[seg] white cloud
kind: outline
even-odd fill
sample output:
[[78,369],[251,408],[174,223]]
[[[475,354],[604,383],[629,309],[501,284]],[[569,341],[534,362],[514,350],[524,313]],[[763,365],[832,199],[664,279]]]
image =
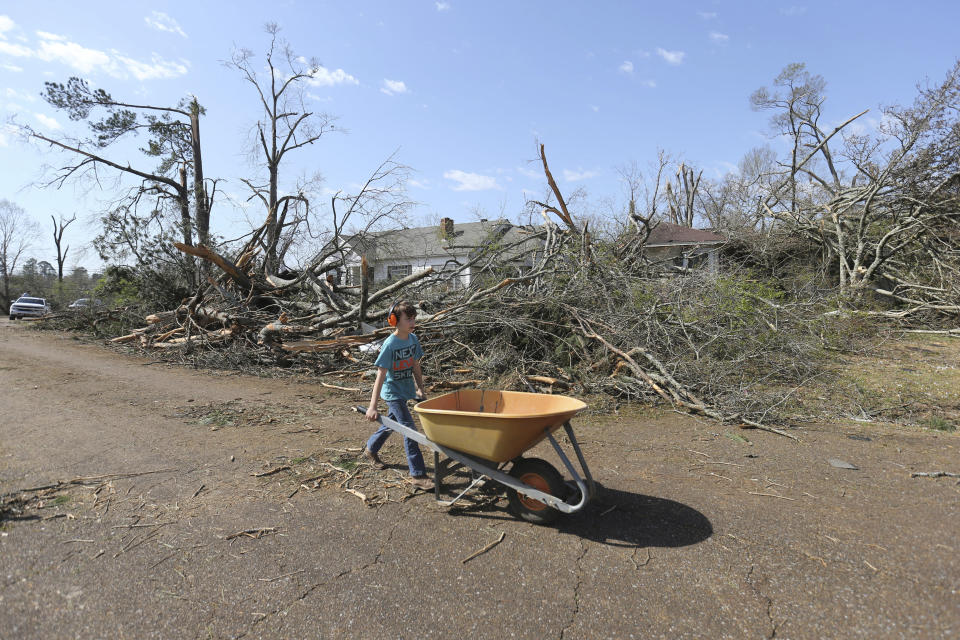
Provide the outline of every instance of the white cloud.
[[188,36],[173,18],[162,12],[153,11],[151,15],[144,18],[145,22],[152,28],[162,32],[176,33],[185,38]]
[[5,15],[0,15],[0,38],[5,38],[5,32],[12,30],[16,26],[12,19]]
[[597,112],[599,112],[600,108],[599,106],[595,105],[588,105],[591,110],[596,113]]
[[649,88],[656,88],[657,86],[656,82],[653,80],[647,80],[643,82],[643,85]]
[[185,75],[188,71],[188,65],[181,62],[177,62],[167,61],[154,54],[150,63],[145,63],[119,55],[114,52],[118,61],[122,63],[131,74],[139,80],[143,80],[173,78],[181,75]]
[[524,167],[519,167],[515,170],[520,174],[529,178],[537,178],[542,176],[543,174],[537,170],[531,169]]
[[803,15],[807,12],[807,7],[794,5],[789,7],[781,8],[780,13],[785,16],[792,17]]
[[0,64],[0,68],[2,68],[12,72],[22,72],[24,68],[11,64],[3,63]]
[[619,67],[619,71],[626,73],[633,73],[634,69],[634,65],[633,65],[632,61],[627,60],[622,63]]
[[0,41],[0,52],[9,55],[17,57],[30,57],[35,54],[30,48],[20,45],[9,43],[4,41]]
[[670,64],[675,65],[680,65],[683,61],[686,54],[682,51],[671,51],[660,48],[656,49],[657,54]]
[[388,95],[403,94],[408,92],[408,89],[403,81],[399,81],[384,79],[380,91]]
[[584,170],[579,168],[575,171],[564,169],[563,172],[564,180],[568,182],[574,182],[589,179],[595,177],[600,174],[599,170]]
[[428,189],[430,188],[429,184],[429,180],[424,180],[422,181],[414,179],[409,179],[408,183],[411,187],[421,189]]
[[346,84],[359,85],[359,81],[353,76],[341,69],[337,69],[333,71],[321,66],[313,73],[308,81],[312,86],[333,86]]
[[65,41],[67,40],[65,36],[62,36],[48,32],[42,31],[37,31],[36,34],[39,37],[44,40]]
[[450,6],[449,2],[441,1],[437,1],[439,2],[435,2],[436,9],[441,12],[449,10]]
[[459,183],[451,188],[456,191],[468,191],[499,190],[500,188],[494,177],[486,176],[479,174],[466,172],[459,170],[449,170],[442,175],[445,178]]
[[45,115],[41,113],[35,113],[34,115],[37,120],[47,128],[53,130],[61,129],[61,125],[53,118]]
[[[154,54],[149,62],[143,62],[122,55],[115,50],[108,52],[88,48],[69,40],[64,36],[42,31],[36,31],[39,41],[36,49],[0,41],[0,52],[20,57],[36,57],[43,61],[61,63],[85,74],[97,71],[122,79],[131,75],[140,80],[176,77],[188,73],[189,62],[184,61],[175,62],[165,60]],[[23,71],[20,67],[4,64],[3,68],[13,71]]]
[[705,20],[709,20],[716,19],[719,15],[715,12],[698,12],[698,14],[701,18]]
[[87,48],[69,41],[62,37],[42,32],[36,33],[41,39],[36,55],[42,60],[49,62],[54,61],[63,63],[84,73],[88,73],[98,68],[108,69],[115,66],[112,62],[109,55],[104,52]]
[[709,38],[712,42],[720,44],[726,44],[729,40],[729,36],[725,34],[713,31],[709,33]]

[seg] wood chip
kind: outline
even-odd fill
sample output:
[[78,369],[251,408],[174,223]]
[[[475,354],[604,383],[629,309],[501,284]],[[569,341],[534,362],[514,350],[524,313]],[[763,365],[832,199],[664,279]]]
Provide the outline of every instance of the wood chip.
[[351,488],[346,488],[345,491],[354,495],[361,499],[364,503],[368,503],[368,499],[366,495],[358,491]]
[[464,564],[476,557],[485,553],[493,548],[503,541],[505,537],[505,532],[501,532],[500,537],[495,541],[487,545],[481,549],[475,552],[469,556],[463,559],[462,562]]
[[272,527],[266,527],[262,528],[256,528],[239,531],[239,532],[226,536],[225,540],[231,540],[242,536],[260,539],[264,534],[269,533],[276,532],[278,528]]
[[275,468],[261,473],[250,474],[254,477],[262,477],[269,476],[284,470],[289,470],[291,467],[288,465],[282,465]]

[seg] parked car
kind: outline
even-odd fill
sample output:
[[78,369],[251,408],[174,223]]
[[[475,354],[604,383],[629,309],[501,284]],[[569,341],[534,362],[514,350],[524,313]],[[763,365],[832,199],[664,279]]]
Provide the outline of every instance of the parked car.
[[40,317],[52,312],[45,299],[26,295],[22,295],[10,306],[9,313],[9,318],[13,320],[25,317]]
[[103,302],[99,299],[81,298],[68,305],[68,309],[84,309],[90,307],[98,307],[103,306]]

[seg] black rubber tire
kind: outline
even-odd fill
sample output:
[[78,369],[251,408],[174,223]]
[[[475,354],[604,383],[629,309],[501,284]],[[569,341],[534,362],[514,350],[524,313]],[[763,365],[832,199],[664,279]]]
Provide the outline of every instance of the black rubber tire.
[[[510,475],[532,486],[531,480],[535,481],[539,490],[548,489],[545,493],[562,498],[568,491],[566,484],[561,474],[547,461],[537,458],[524,458],[514,463],[510,471]],[[552,523],[560,516],[561,512],[545,504],[520,495],[516,490],[509,487],[507,493],[510,511],[515,515],[531,523],[543,525]]]

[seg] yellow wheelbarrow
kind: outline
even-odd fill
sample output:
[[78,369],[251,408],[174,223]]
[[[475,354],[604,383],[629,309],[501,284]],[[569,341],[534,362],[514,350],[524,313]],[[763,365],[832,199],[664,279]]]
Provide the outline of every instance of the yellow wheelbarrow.
[[[567,396],[493,390],[470,389],[457,391],[418,403],[414,408],[420,417],[424,434],[384,417],[379,418],[382,424],[434,451],[435,495],[438,502],[452,506],[478,484],[488,479],[505,486],[511,511],[522,519],[539,524],[551,523],[562,513],[573,513],[582,509],[596,492],[595,484],[570,424],[570,419],[587,406],[581,401]],[[463,467],[470,469],[474,475],[471,484],[452,500],[442,500],[442,482],[444,477]],[[550,442],[573,479],[570,483],[548,462],[539,458],[523,457],[524,453],[545,439]],[[552,434],[560,427],[564,428],[584,476],[580,475]],[[367,408],[355,407],[364,414]]]

